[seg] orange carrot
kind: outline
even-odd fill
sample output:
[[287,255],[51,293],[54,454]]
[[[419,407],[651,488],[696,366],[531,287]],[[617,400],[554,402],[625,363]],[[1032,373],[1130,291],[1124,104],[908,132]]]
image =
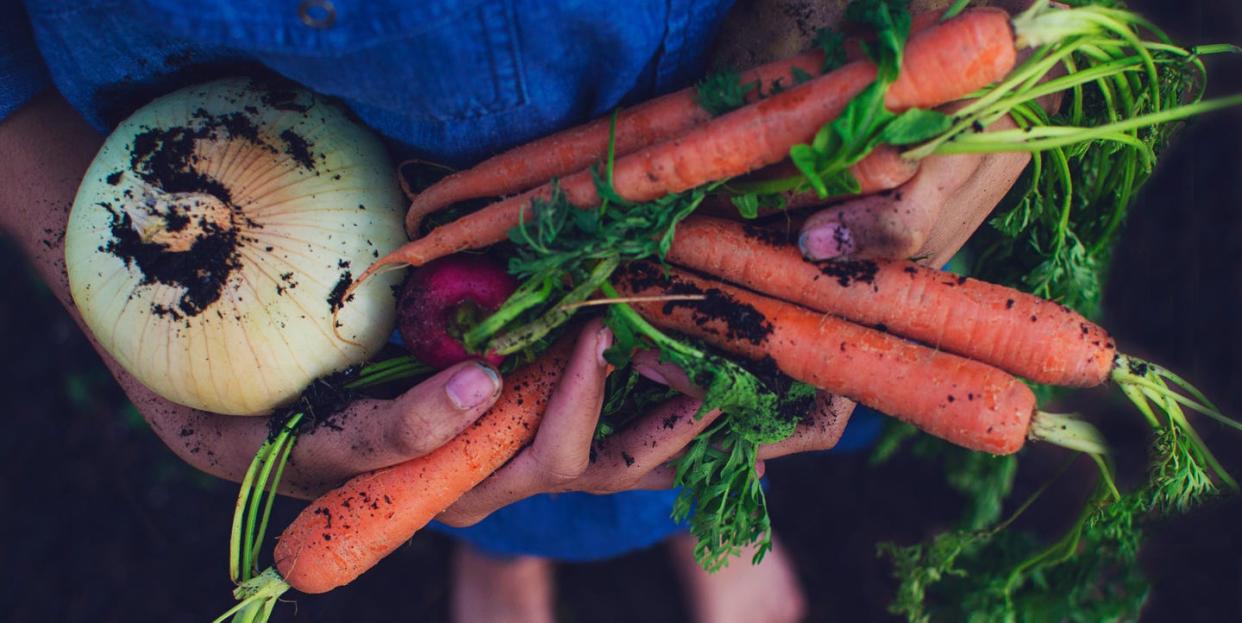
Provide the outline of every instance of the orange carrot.
[[548,400],[567,363],[569,342],[563,341],[534,362],[508,375],[499,399],[491,409],[457,437],[429,454],[394,466],[357,476],[308,505],[282,534],[273,553],[278,570],[290,586],[305,593],[322,593],[350,582],[408,540],[417,531],[504,464],[533,439]]
[[[747,173],[783,160],[792,145],[809,142],[821,126],[837,116],[850,100],[875,79],[877,70],[872,62],[858,61],[773,96],[711,120],[678,137],[615,159],[613,185],[620,196],[630,201],[648,201],[713,181]],[[901,76],[886,90],[886,107],[897,112],[913,107],[934,107],[959,98],[1006,75],[1014,65],[1015,49],[1008,15],[1003,11],[984,8],[970,10],[951,20],[911,37],[904,52]],[[381,268],[420,264],[458,251],[485,246],[504,240],[509,230],[530,214],[532,198],[551,196],[551,187],[546,185],[496,203],[434,230],[426,237],[410,242],[374,263],[351,285],[351,291]],[[597,205],[599,199],[592,171],[584,170],[561,179],[560,188],[569,202],[584,209]]]
[[[910,180],[918,170],[918,162],[902,158],[900,151],[892,146],[881,145],[849,169],[860,186],[859,195],[865,195],[893,189]],[[791,161],[786,160],[743,177],[742,181],[758,181],[785,178],[801,174]],[[822,199],[812,190],[801,192],[786,192],[784,211],[822,205],[837,198]],[[700,209],[723,216],[737,216],[737,209],[732,203],[728,193],[717,193],[706,198]],[[760,216],[775,213],[774,209],[760,209]]]
[[1106,331],[1067,307],[1009,288],[939,271],[907,261],[840,260],[828,262],[809,262],[781,234],[720,219],[693,216],[679,225],[667,260],[821,312],[832,313],[862,324],[884,326],[890,332],[990,364],[1038,383],[1072,386],[1096,386],[1107,380],[1116,355],[1115,344]]
[[731,353],[755,359],[770,357],[781,371],[795,379],[852,399],[908,422],[926,432],[966,448],[998,454],[1014,453],[1023,446],[1037,404],[1031,390],[1016,378],[989,365],[933,349],[875,330],[795,305],[673,270],[666,281],[658,265],[634,262],[624,271],[617,290],[628,296],[699,293],[707,294],[704,301],[633,303],[634,307],[654,324],[693,336]]
[[[607,152],[612,118],[605,117],[545,137],[494,156],[469,169],[447,176],[419,193],[412,202],[406,216],[406,231],[411,238],[417,237],[420,221],[427,215],[463,200],[504,195],[527,190],[550,179],[575,173],[598,161]],[[711,119],[711,114],[698,105],[695,88],[687,88],[648,101],[618,113],[616,121],[615,155],[622,156],[676,136]],[[810,75],[818,75],[824,59],[822,51],[810,51],[793,57],[765,64],[742,73],[740,79],[743,84],[758,81],[762,88],[768,89],[778,81],[785,87],[795,84],[794,70]],[[937,11],[917,15],[912,18],[911,33],[917,33],[936,24],[941,13]],[[846,47],[847,56],[852,60],[862,57],[858,44],[852,40]],[[757,99],[757,90],[751,90],[746,99],[752,102]]]

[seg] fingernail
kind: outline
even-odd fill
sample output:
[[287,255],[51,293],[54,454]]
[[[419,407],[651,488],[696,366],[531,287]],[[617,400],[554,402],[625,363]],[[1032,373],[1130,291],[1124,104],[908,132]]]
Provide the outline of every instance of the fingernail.
[[668,385],[668,379],[657,369],[645,365],[637,364],[635,367],[635,371],[642,376],[650,380],[663,385]]
[[854,250],[854,245],[851,233],[848,227],[838,222],[827,222],[805,231],[799,237],[798,244],[804,256],[809,259],[818,260],[828,259],[851,254]]
[[460,410],[469,410],[486,402],[500,390],[500,378],[498,373],[490,367],[478,362],[473,362],[458,370],[446,383],[445,390],[451,402]]
[[603,366],[608,365],[604,355],[605,351],[610,348],[613,342],[613,334],[607,327],[603,327],[596,335],[596,347],[597,361],[598,365]]

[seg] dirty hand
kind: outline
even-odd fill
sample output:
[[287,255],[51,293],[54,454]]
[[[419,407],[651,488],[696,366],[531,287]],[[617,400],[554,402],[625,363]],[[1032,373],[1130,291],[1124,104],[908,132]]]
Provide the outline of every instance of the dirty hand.
[[[632,361],[639,373],[685,394],[660,404],[622,430],[603,440],[594,439],[602,403],[608,367],[601,354],[611,345],[612,334],[597,321],[590,322],[583,329],[574,354],[547,407],[537,434],[532,444],[437,518],[451,526],[471,526],[503,506],[538,493],[577,491],[601,494],[637,489],[665,489],[673,487],[675,468],[672,462],[698,434],[711,425],[720,412],[710,411],[696,418],[704,391],[690,383],[684,372],[672,364],[661,364],[655,352],[638,352]],[[824,395],[813,414],[787,440],[760,448],[759,460],[832,447],[840,437],[854,403]]]
[[[938,268],[957,252],[1009,190],[1031,159],[1026,153],[983,154],[970,154],[927,157],[920,162],[918,171],[912,179],[892,191],[853,199],[818,212],[805,221],[799,239],[799,246],[807,259],[822,260],[840,257],[886,258],[913,258]],[[1013,128],[1013,122],[1006,118],[992,125],[989,130]]]

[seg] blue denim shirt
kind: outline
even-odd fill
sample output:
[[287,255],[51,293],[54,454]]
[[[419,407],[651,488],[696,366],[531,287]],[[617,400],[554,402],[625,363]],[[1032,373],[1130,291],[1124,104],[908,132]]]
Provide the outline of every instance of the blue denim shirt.
[[[624,0],[624,4],[594,0],[217,0],[208,3],[179,0],[26,0],[25,10],[16,0],[0,0],[0,121],[51,83],[100,131],[106,131],[151,99],[186,85],[240,73],[277,73],[345,103],[363,122],[387,137],[396,149],[459,166],[604,113],[616,106],[684,86],[701,74],[710,40],[732,0]],[[534,497],[502,509],[479,524],[461,531],[438,526],[494,554],[535,554],[573,560],[604,558],[649,545],[682,528],[668,518],[676,491],[636,491],[610,496],[571,494]],[[874,416],[856,415],[840,448],[862,445],[880,425]]]
[[345,103],[366,124],[419,155],[459,166],[605,112],[618,105],[684,86],[702,73],[707,46],[732,0],[625,0],[624,5],[596,0],[220,0],[205,2],[178,0],[25,0],[26,21],[17,0],[0,0],[0,120],[51,81],[98,130],[107,130],[150,99],[181,86],[239,72],[272,71]]

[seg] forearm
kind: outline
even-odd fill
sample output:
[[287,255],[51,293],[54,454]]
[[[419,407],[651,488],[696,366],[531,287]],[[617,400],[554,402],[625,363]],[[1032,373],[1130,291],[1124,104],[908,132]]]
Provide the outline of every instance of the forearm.
[[49,90],[0,123],[0,230],[20,247],[44,281],[78,321],[71,304],[64,262],[63,236],[69,213],[80,180],[104,140],[57,92]]
[[[74,320],[85,331],[80,317],[71,301],[64,261],[64,234],[70,210],[80,181],[104,139],[55,91],[49,90],[0,123],[0,231],[20,247],[38,273]],[[176,442],[151,415],[170,407],[131,377],[91,338],[92,344],[123,388],[167,444],[183,458],[192,459],[190,448]],[[197,465],[203,461],[190,460]]]

